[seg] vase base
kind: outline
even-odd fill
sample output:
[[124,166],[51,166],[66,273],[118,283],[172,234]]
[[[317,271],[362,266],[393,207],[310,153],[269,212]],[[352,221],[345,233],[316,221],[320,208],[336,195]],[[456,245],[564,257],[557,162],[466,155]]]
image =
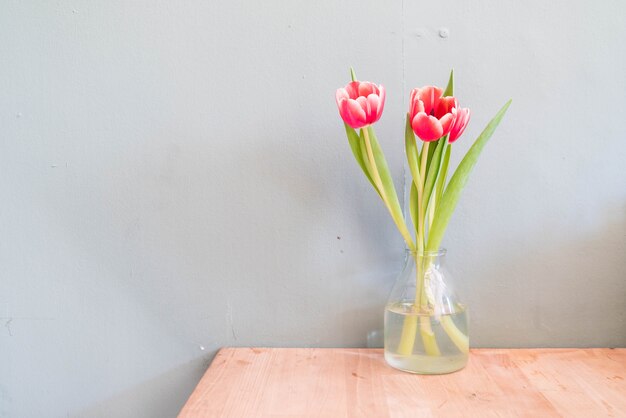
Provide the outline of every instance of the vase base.
[[430,375],[453,373],[462,369],[466,366],[468,358],[467,354],[450,355],[446,356],[412,355],[406,356],[393,353],[385,350],[384,356],[387,364],[396,369],[411,373]]

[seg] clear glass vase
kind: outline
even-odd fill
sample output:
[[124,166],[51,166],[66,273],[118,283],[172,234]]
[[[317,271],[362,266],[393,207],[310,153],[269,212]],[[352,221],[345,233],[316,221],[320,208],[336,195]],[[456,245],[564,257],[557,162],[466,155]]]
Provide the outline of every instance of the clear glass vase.
[[384,351],[385,359],[390,366],[404,371],[422,374],[441,374],[453,372],[461,369],[467,364],[469,348],[467,307],[460,302],[452,288],[449,274],[443,267],[446,251],[443,249],[436,252],[417,253],[408,251],[404,268],[398,277],[389,297],[385,310],[384,339]]

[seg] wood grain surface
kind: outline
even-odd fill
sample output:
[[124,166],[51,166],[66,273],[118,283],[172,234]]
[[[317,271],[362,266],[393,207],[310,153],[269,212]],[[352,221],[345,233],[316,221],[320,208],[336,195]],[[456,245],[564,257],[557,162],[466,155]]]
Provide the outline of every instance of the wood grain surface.
[[523,417],[626,417],[626,349],[473,349],[467,368],[452,374],[436,376],[413,375],[393,369],[386,364],[380,349],[224,348],[217,355],[180,413],[179,418],[204,417]]

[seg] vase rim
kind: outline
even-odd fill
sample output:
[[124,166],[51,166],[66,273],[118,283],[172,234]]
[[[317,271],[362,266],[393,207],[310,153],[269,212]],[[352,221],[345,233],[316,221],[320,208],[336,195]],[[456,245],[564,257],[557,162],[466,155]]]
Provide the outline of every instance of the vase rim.
[[413,256],[434,257],[438,257],[445,256],[447,253],[447,249],[442,247],[437,250],[426,251],[422,251],[407,249],[405,249],[405,251]]

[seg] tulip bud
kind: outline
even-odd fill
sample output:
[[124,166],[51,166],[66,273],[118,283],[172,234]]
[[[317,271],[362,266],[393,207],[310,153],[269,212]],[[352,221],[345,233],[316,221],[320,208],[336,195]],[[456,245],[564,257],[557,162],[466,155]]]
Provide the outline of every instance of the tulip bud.
[[370,125],[376,122],[380,119],[384,107],[385,97],[385,90],[383,86],[368,82],[353,81],[343,88],[339,88],[336,93],[336,100],[340,115],[346,124],[355,129]]
[[454,110],[457,106],[457,100],[452,96],[443,96],[443,89],[433,86],[427,86],[420,89],[418,88],[412,90],[410,98],[410,108],[409,112],[411,120],[411,126],[415,134],[422,140],[428,142],[435,141],[450,132],[455,118],[455,114]]

